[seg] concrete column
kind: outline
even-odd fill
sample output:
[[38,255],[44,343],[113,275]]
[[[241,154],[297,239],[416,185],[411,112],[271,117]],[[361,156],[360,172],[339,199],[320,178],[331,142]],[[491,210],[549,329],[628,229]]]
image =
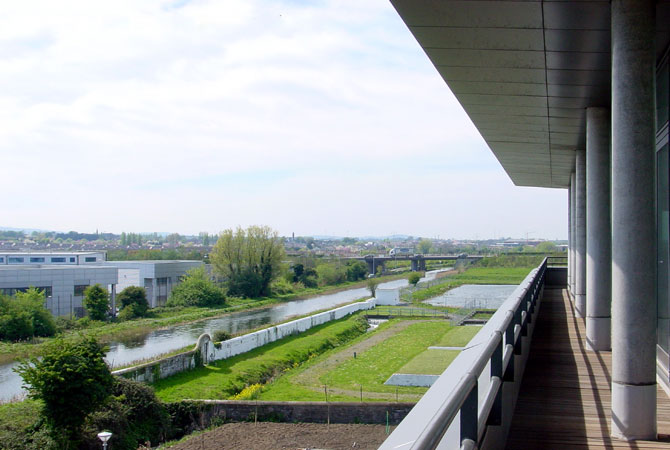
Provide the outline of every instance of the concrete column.
[[654,191],[655,121],[655,0],[613,0],[611,4],[612,62],[612,361],[612,435],[626,440],[645,439],[657,439],[656,413],[656,325],[657,321],[656,284]]
[[611,114],[609,108],[593,107],[586,110],[586,170],[587,208],[586,223],[587,227],[586,262],[586,335],[587,349],[595,351],[611,350],[611,257],[610,158],[610,126]]
[[571,175],[570,183],[571,187],[571,222],[572,248],[570,266],[571,264],[571,276],[570,295],[573,302],[574,302],[575,285],[575,281],[576,245],[575,227],[576,221],[576,177],[574,171]]
[[586,165],[585,150],[576,150],[575,180],[575,262],[574,285],[575,309],[577,317],[582,318],[586,316]]
[[573,266],[572,261],[572,251],[573,247],[572,238],[572,177],[570,177],[570,184],[568,187],[568,292],[572,287],[572,270]]
[[151,308],[155,308],[157,305],[157,282],[156,278],[152,278],[152,290],[150,304],[151,304]]
[[111,313],[112,317],[116,317],[116,284],[112,284],[111,287],[110,302],[111,300]]

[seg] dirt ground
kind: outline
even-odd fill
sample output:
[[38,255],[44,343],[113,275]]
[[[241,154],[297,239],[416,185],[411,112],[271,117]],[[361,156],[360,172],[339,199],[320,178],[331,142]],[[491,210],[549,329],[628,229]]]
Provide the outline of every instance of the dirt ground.
[[326,449],[330,450],[339,449],[377,449],[387,437],[384,425],[348,424],[318,424],[308,423],[300,424],[259,422],[260,423],[230,423],[189,439],[170,448],[176,450],[248,449],[256,450],[271,449]]

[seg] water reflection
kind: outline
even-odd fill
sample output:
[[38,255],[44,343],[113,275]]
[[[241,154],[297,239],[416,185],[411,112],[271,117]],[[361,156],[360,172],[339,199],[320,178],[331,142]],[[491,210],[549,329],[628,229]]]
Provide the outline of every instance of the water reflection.
[[497,309],[513,292],[518,287],[515,285],[464,285],[448,291],[444,294],[425,301],[427,303],[435,306],[474,307],[488,309]]

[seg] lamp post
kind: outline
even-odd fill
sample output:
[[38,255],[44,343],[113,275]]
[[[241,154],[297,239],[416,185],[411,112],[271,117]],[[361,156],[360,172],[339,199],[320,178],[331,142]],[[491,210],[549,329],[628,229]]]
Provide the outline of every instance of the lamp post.
[[103,450],[107,450],[107,441],[111,438],[112,434],[113,433],[106,431],[104,431],[97,434],[98,438],[102,441],[103,445]]

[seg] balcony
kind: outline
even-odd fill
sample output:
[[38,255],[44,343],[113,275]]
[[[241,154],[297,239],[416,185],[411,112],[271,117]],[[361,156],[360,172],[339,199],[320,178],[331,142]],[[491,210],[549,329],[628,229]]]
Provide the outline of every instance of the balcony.
[[565,268],[548,267],[546,261],[532,272],[474,339],[466,350],[451,365],[383,445],[381,449],[452,449],[456,448],[559,449],[573,448],[594,449],[670,449],[670,399],[659,386],[657,392],[658,440],[628,442],[611,438],[611,352],[592,352],[586,350],[584,321],[575,317],[572,303],[565,287]]

